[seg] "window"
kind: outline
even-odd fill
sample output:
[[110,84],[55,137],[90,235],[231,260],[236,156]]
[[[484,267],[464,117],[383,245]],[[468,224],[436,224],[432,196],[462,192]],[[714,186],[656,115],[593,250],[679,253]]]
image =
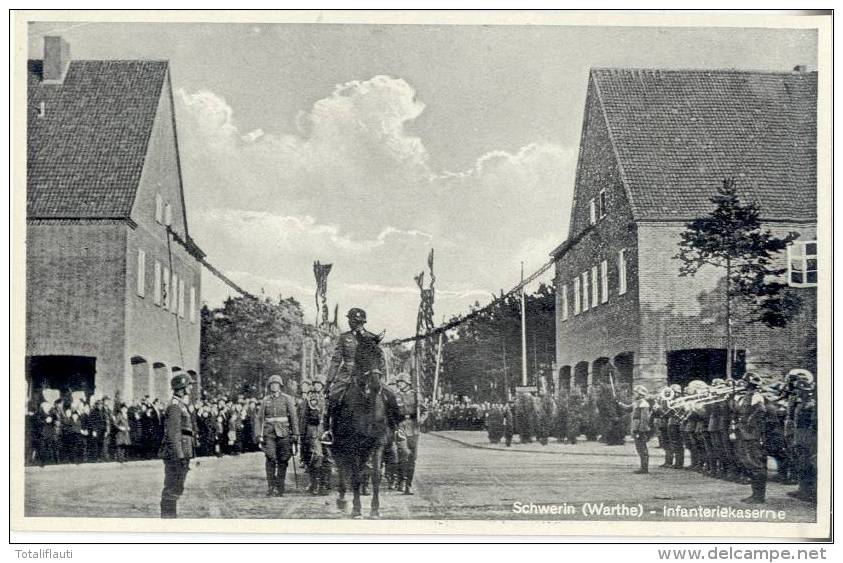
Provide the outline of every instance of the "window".
[[156,194],[155,203],[155,220],[159,223],[163,223],[163,200],[161,194]]
[[589,307],[589,302],[588,289],[589,285],[588,278],[588,271],[582,273],[582,283],[581,281],[582,289],[582,308],[583,312],[587,311]]
[[172,271],[172,275],[170,287],[170,298],[168,302],[168,310],[174,313],[178,312],[177,311],[178,299],[178,283],[179,279],[176,273]]
[[623,249],[618,252],[618,294],[621,295],[625,294],[627,290],[627,267],[626,250]]
[[161,304],[164,309],[169,309],[169,306],[171,297],[170,284],[171,281],[169,268],[166,266],[163,267],[162,282],[162,299]]
[[194,286],[191,286],[189,290],[189,297],[190,301],[189,308],[189,317],[191,322],[194,323],[196,322],[196,291]]
[[788,281],[790,286],[795,287],[816,287],[818,276],[817,241],[796,241],[787,247],[788,259]]
[[177,303],[178,315],[179,317],[184,318],[185,314],[185,285],[183,279],[179,279],[178,282],[178,305]]
[[592,226],[596,223],[597,219],[597,215],[596,204],[595,199],[592,198],[589,202],[589,222]]
[[602,218],[607,215],[607,209],[608,205],[607,198],[607,193],[605,189],[604,189],[599,192],[598,206],[599,212],[599,217]]
[[172,223],[172,210],[171,206],[168,202],[164,207],[164,224],[169,227]]
[[160,262],[156,260],[154,264],[154,288],[153,303],[160,306],[162,302],[162,277],[161,266]]
[[137,293],[142,299],[145,295],[145,254],[144,250],[139,249],[137,257]]
[[581,309],[580,288],[580,282],[579,277],[575,277],[573,281],[574,303],[574,315],[578,315]]
[[608,300],[608,264],[606,260],[603,260],[600,265],[601,273],[601,302],[605,304]]
[[560,299],[561,317],[563,321],[568,320],[568,310],[567,289],[567,285],[562,285]]
[[598,275],[598,267],[594,266],[591,270],[591,304],[592,308],[597,306],[599,302],[599,290],[598,286],[599,282]]

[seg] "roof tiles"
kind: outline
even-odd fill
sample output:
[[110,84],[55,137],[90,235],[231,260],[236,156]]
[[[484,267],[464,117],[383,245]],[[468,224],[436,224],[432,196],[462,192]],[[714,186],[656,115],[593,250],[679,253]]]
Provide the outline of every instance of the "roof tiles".
[[764,218],[807,220],[816,219],[816,120],[817,72],[769,73],[735,71],[639,70],[593,69],[591,75],[629,191],[635,218],[675,220],[692,218],[711,210],[710,198],[725,177],[736,177],[740,194],[744,199],[759,202]]
[[41,79],[42,60],[30,60],[28,66],[27,212],[29,218],[80,218],[129,217],[144,164],[149,139],[168,66],[166,61],[72,61],[62,84],[43,83]]

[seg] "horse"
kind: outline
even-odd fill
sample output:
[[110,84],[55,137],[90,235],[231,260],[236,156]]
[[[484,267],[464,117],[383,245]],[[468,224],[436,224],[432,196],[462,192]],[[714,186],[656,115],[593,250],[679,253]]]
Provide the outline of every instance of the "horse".
[[394,393],[381,383],[383,357],[378,338],[373,335],[364,334],[358,337],[354,368],[350,383],[339,403],[332,410],[332,424],[333,441],[331,450],[338,468],[338,490],[337,507],[345,509],[346,478],[349,477],[353,495],[352,518],[362,518],[360,492],[368,463],[371,459],[372,496],[370,518],[379,518],[379,490],[381,478],[380,469],[389,428],[395,428],[401,418]]

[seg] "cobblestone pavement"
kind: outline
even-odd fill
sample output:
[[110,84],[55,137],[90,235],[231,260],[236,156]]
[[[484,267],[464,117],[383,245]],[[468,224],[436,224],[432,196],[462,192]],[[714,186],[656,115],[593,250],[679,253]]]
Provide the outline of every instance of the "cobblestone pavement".
[[[484,432],[440,432],[422,436],[414,497],[390,491],[382,492],[381,515],[384,519],[482,519],[607,520],[685,520],[664,515],[664,507],[755,509],[739,501],[750,493],[748,486],[712,479],[694,472],[659,468],[661,453],[651,441],[651,475],[633,475],[638,462],[632,444],[611,446],[590,442],[568,445],[552,442],[547,445],[514,443],[511,448],[488,443]],[[25,510],[28,516],[157,517],[164,468],[158,460],[119,464],[113,463],[26,468]],[[194,459],[179,510],[182,518],[348,518],[348,512],[337,509],[334,496],[316,497],[305,494],[306,478],[299,467],[299,489],[294,486],[292,466],[288,474],[289,494],[283,498],[265,498],[263,455],[259,452],[233,457]],[[815,519],[815,507],[785,495],[794,487],[770,482],[766,509],[777,513],[783,510],[784,520],[769,516],[763,521],[809,522]],[[517,512],[519,506],[531,505],[559,506],[557,514]],[[621,512],[613,515],[583,514],[584,506],[597,509],[602,508]],[[642,510],[641,517],[622,514],[630,507]],[[368,514],[369,497],[363,497],[364,514]],[[710,520],[734,520],[734,516]]]

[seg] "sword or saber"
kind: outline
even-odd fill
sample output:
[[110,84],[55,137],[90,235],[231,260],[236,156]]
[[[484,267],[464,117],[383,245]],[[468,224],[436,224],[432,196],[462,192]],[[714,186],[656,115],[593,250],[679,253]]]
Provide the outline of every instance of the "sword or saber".
[[295,485],[297,490],[299,489],[299,481],[297,469],[297,465],[298,461],[296,457],[298,454],[298,443],[294,441],[293,446],[293,453],[294,453],[292,461],[293,461],[292,466],[293,466],[294,478]]

